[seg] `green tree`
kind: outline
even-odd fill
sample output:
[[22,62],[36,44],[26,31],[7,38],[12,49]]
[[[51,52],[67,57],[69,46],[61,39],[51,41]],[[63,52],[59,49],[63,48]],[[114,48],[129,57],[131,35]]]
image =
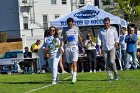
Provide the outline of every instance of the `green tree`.
[[139,28],[140,26],[140,4],[139,0],[115,0],[113,1],[118,3],[119,4],[115,7],[118,9],[123,12],[121,13],[124,15],[128,15],[128,20],[126,20],[130,23],[133,23],[137,25]]
[[[118,16],[122,18],[124,18],[128,21],[127,22],[136,24],[140,29],[140,1],[138,0],[114,0],[114,4],[117,6],[110,8],[109,7],[105,8],[105,12],[106,11],[114,15]],[[126,17],[127,14],[127,19]]]

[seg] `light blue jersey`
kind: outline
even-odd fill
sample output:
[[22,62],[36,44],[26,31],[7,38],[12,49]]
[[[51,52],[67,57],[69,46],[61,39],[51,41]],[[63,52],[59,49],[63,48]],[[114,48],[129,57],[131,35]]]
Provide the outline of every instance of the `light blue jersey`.
[[78,36],[80,36],[79,28],[74,26],[74,27],[70,29],[68,28],[64,30],[66,31],[63,31],[62,35],[63,33],[63,39],[66,40],[66,45],[67,45],[71,44],[70,45],[74,44],[78,44]]
[[64,29],[66,30],[62,32],[62,35],[64,36],[62,36],[66,44],[65,45],[65,49],[66,59],[68,63],[72,63],[74,61],[78,61],[78,52],[79,54],[78,45],[78,40],[79,42],[78,38],[80,35],[79,28],[74,26],[73,28],[69,29],[70,28]]

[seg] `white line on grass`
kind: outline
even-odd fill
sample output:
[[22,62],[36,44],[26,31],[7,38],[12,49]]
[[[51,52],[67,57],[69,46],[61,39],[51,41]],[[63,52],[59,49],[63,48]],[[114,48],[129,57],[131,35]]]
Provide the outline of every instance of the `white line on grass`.
[[[24,93],[30,93],[43,89],[54,85],[52,84],[50,84],[48,85],[34,89],[33,89],[29,91]],[[62,80],[67,80],[71,78],[71,76],[68,77]],[[78,75],[78,74],[77,73],[77,75]]]

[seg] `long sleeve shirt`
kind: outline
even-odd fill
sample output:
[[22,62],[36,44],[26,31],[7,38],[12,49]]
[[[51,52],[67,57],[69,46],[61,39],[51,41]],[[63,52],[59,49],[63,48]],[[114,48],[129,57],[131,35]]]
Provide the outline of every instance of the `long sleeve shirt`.
[[119,44],[121,48],[121,50],[126,50],[126,47],[127,45],[125,41],[126,34],[123,35],[123,33],[120,37],[119,42]]
[[138,39],[137,35],[135,34],[133,34],[131,38],[130,35],[127,35],[125,39],[125,41],[127,44],[127,46],[126,51],[129,52],[136,52],[137,50],[136,43]]
[[49,48],[49,53],[53,54],[54,53],[58,52],[60,48],[60,44],[61,42],[59,38],[57,37],[58,38],[54,38],[53,36],[49,36],[45,38],[43,46],[43,50],[45,48]]
[[91,50],[96,49],[96,43],[92,42],[91,44],[90,40],[86,40],[84,44],[86,48],[86,50]]
[[119,41],[117,40],[119,40],[117,31],[115,27],[110,26],[106,31],[104,28],[101,28],[98,33],[97,44],[102,46],[102,50],[111,50],[115,47],[115,43]]

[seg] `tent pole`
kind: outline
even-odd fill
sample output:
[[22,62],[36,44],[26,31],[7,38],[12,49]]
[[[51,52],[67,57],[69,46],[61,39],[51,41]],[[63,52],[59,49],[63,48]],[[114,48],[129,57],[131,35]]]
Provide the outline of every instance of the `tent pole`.
[[73,0],[70,0],[71,8],[71,13],[73,10]]
[[[119,54],[118,52],[119,55],[118,56],[119,58],[120,70],[123,70],[121,60],[122,59],[121,54],[121,47],[119,47]],[[121,30],[120,32],[121,28],[121,25],[119,25],[119,38],[120,36]]]

